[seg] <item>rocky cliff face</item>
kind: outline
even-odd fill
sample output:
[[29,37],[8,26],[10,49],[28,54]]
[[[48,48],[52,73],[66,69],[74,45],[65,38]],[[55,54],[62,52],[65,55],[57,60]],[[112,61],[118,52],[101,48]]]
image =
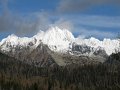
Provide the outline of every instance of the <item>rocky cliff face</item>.
[[25,60],[29,63],[34,65],[42,67],[46,67],[56,65],[56,61],[55,63],[54,59],[49,52],[49,50],[48,46],[47,46],[42,43],[38,45],[36,49],[34,49],[31,53],[24,57],[26,58],[23,60]]

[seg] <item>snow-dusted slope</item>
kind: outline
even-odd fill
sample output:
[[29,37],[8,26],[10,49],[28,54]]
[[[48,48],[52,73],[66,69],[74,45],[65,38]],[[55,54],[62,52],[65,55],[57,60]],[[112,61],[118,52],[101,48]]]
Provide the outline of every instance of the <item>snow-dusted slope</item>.
[[117,52],[117,51],[119,48],[119,40],[115,39],[117,40],[105,39],[102,41],[99,40],[93,37],[89,38],[91,39],[83,39],[77,38],[76,37],[75,42],[80,45],[85,45],[96,48],[100,47],[104,49],[108,55],[112,54],[113,53]]
[[17,35],[11,34],[13,35],[10,35],[6,38],[1,41],[0,44],[1,50],[6,51],[11,51],[9,50],[13,49],[18,46],[22,48],[23,46],[26,47],[31,45],[31,48],[33,48],[33,46],[34,46],[36,42],[35,38],[31,38],[25,37],[21,38],[16,36]]
[[[41,31],[37,34],[34,36],[30,38],[24,37],[17,37],[17,36],[13,34],[8,36],[7,38],[3,39],[0,43],[0,49],[3,51],[9,52],[12,49],[14,49],[14,47],[28,47],[28,45],[31,49],[35,49],[42,41],[44,45],[45,44],[49,46],[48,47],[53,51],[58,52],[66,52],[72,50],[72,44],[75,43],[78,45],[82,45],[83,46],[85,45],[95,49],[96,51],[99,47],[100,50],[100,47],[105,50],[108,55],[110,55],[112,53],[116,52],[117,49],[118,51],[119,45],[119,41],[117,40],[103,39],[105,40],[101,41],[92,37],[90,39],[86,39],[76,38],[73,36],[71,32],[65,29],[61,30],[60,28],[56,27],[51,27],[46,31]],[[85,49],[84,47],[83,49]]]

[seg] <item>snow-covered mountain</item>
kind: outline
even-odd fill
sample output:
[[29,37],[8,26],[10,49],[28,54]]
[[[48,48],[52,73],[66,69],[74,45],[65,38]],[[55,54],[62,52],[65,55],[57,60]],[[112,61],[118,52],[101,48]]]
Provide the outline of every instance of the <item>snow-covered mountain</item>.
[[[7,52],[11,51],[14,52],[16,48],[22,49],[24,47],[29,48],[31,50],[35,49],[41,42],[44,44],[48,45],[48,46],[52,51],[56,52],[65,53],[69,51],[70,51],[74,50],[72,48],[76,46],[79,46],[80,44],[79,51],[77,50],[75,51],[80,52],[80,50],[87,49],[83,51],[87,51],[84,53],[90,52],[87,54],[92,53],[96,52],[95,51],[100,49],[105,50],[105,52],[109,55],[116,52],[119,48],[119,40],[115,40],[105,39],[102,41],[99,40],[93,37],[89,38],[90,39],[75,38],[72,33],[68,30],[64,29],[61,30],[60,28],[56,27],[51,27],[46,31],[41,31],[32,37],[31,38],[25,37],[17,37],[17,36],[13,34],[8,36],[7,38],[3,39],[0,43],[0,47],[1,51]],[[88,47],[86,46],[90,47],[88,51],[88,48],[84,48],[86,47]]]
[[98,48],[100,47],[105,50],[108,55],[113,54],[111,53],[115,53],[119,51],[120,43],[119,45],[119,40],[115,39],[117,40],[105,39],[102,41],[99,40],[93,37],[92,37],[88,39],[83,39],[77,38],[76,37],[75,42],[80,45],[83,44],[81,45],[86,45],[97,49]]

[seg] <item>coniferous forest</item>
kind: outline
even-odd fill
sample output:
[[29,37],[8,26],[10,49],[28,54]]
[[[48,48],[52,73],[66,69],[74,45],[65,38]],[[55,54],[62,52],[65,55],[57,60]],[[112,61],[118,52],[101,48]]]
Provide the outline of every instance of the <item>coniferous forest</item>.
[[38,67],[24,63],[6,55],[0,53],[0,90],[120,90],[120,53],[114,54],[111,55],[106,62],[98,64],[90,65],[79,65],[75,64],[62,67],[56,65],[52,67],[45,67],[47,68]]

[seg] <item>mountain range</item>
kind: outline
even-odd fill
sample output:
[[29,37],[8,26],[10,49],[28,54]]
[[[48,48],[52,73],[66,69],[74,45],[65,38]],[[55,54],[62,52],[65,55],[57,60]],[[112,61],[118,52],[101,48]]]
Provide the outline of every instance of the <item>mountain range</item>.
[[3,39],[0,43],[0,52],[4,53],[19,60],[23,61],[27,63],[36,65],[37,66],[43,67],[57,65],[63,66],[71,64],[82,64],[101,63],[106,61],[109,55],[113,54],[111,53],[116,53],[120,51],[119,39],[110,40],[112,39],[105,39],[102,41],[99,40],[93,37],[86,39],[78,37],[76,38],[69,30],[65,29],[60,29],[60,28],[56,26],[54,27],[50,27],[48,30],[44,31],[39,31],[37,34],[30,38],[26,37],[19,37],[13,34],[8,36],[8,37]]

